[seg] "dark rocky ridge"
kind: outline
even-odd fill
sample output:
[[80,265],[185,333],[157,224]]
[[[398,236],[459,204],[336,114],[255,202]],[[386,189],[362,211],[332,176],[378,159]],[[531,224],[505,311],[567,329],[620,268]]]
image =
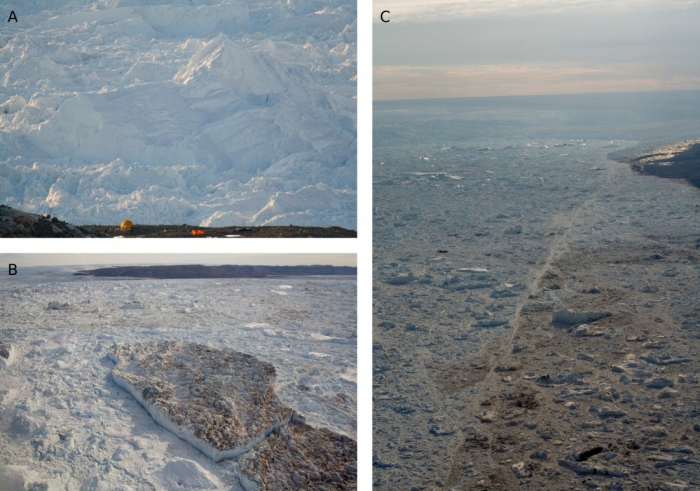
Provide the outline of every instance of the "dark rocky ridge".
[[[90,225],[81,228],[96,236],[107,237],[144,238],[158,237],[173,238],[183,238],[187,237],[196,238],[210,237],[223,238],[357,238],[357,232],[339,227],[312,227],[291,225],[287,226],[260,226],[256,227],[240,226],[216,227],[200,227],[189,225],[151,225],[135,224],[130,232],[121,231],[118,226]],[[192,231],[200,232],[200,235],[193,236]]]
[[[239,226],[217,227],[199,227],[185,224],[179,225],[153,225],[135,224],[130,231],[121,231],[118,225],[94,225],[76,226],[47,215],[32,214],[0,204],[0,237],[16,238],[97,237],[108,238],[112,237],[141,238],[157,237],[162,238],[204,238],[208,237],[229,238],[357,238],[357,232],[339,227],[277,226],[265,226],[253,227]],[[198,235],[193,235],[194,230]]]
[[700,187],[700,139],[696,140],[689,140],[661,146],[648,150],[635,152],[631,155],[617,154],[610,154],[611,158],[631,165],[632,169],[641,174],[673,179],[684,179],[696,187]]
[[18,238],[27,237],[53,238],[58,237],[95,237],[100,235],[94,235],[87,231],[83,228],[74,226],[49,215],[38,215],[24,212],[4,205],[0,205],[0,237],[14,237]]
[[319,265],[303,266],[271,266],[249,265],[229,265],[215,266],[193,265],[178,265],[176,266],[124,266],[80,271],[73,274],[80,276],[121,277],[129,277],[163,279],[204,278],[265,278],[273,276],[300,276],[321,275],[326,276],[349,275],[357,275],[357,267]]

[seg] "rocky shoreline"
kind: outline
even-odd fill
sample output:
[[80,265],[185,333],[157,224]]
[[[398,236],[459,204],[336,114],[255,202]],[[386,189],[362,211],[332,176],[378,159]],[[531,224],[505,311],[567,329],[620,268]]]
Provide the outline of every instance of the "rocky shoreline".
[[700,139],[693,139],[664,145],[648,150],[637,152],[629,156],[618,156],[619,161],[630,164],[633,170],[641,174],[673,179],[683,179],[696,187],[700,187]]
[[76,226],[60,220],[47,214],[39,215],[25,212],[0,204],[0,238],[61,238],[65,237],[138,238],[164,237],[169,238],[278,238],[354,238],[358,236],[356,231],[339,227],[277,226],[255,226],[199,227],[185,224],[179,225],[153,225],[135,224],[126,231],[118,225],[94,225]]
[[60,220],[47,214],[43,215],[32,214],[0,204],[0,238],[20,238],[24,237],[57,238],[70,237],[74,238],[93,237],[98,237],[98,235],[91,234],[83,228],[74,226],[66,222]]

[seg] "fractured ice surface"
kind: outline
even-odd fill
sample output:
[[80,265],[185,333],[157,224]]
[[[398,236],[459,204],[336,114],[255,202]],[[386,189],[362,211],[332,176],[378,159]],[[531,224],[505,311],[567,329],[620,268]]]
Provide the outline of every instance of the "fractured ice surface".
[[0,465],[0,486],[3,491],[24,491],[28,490],[45,491],[58,491],[65,488],[65,484],[61,482],[61,479],[46,479],[36,472],[31,470],[24,466],[14,465]]
[[216,350],[203,345],[165,341],[117,345],[110,356],[117,364],[111,373],[114,382],[134,396],[156,421],[216,461],[237,456],[251,449],[273,431],[290,422],[295,416],[294,411],[281,403],[274,390],[275,369],[272,365],[258,360],[253,356],[230,350]]
[[[357,476],[356,463],[357,459],[355,442],[346,436],[337,434],[326,429],[315,429],[306,424],[294,421],[260,444],[256,451],[256,458],[245,460],[242,467],[240,481],[246,489],[284,490],[289,488],[291,482],[294,489],[354,489]],[[288,477],[289,469],[294,469],[291,479]]]
[[[607,489],[694,489],[698,464],[648,459],[650,448],[698,447],[698,384],[685,375],[698,372],[698,256],[695,230],[700,190],[682,183],[636,175],[627,165],[607,160],[610,151],[633,146],[645,138],[696,138],[700,131],[700,92],[676,94],[580,96],[377,102],[374,106],[374,256],[373,415],[374,489],[525,489],[556,490],[572,487]],[[675,107],[693,107],[683,115]]]
[[219,483],[216,478],[194,461],[182,459],[169,462],[160,473],[163,477],[164,482],[172,489],[179,487],[194,489],[218,489]]
[[50,213],[74,224],[120,223],[126,215],[137,223],[185,223],[211,226],[277,223],[355,228],[356,147],[356,10],[353,3],[341,0],[222,2],[175,2],[163,0],[98,0],[90,3],[70,0],[58,2],[24,2],[20,28],[5,31],[0,41],[0,202],[34,213]]
[[[307,469],[309,480],[324,469],[336,472],[330,457],[338,445],[347,445],[344,455],[352,455],[356,430],[356,343],[340,343],[312,337],[312,333],[356,341],[356,283],[352,277],[306,277],[259,279],[237,278],[205,279],[119,279],[74,276],[75,268],[45,268],[15,281],[0,283],[0,341],[16,348],[17,356],[9,369],[0,369],[0,465],[16,465],[64,483],[60,490],[215,489],[222,491],[241,490],[241,480],[249,479],[250,489],[264,487],[264,483],[277,483],[279,489],[304,489],[291,479],[307,479],[299,469]],[[290,455],[275,456],[290,465],[265,467],[266,448],[292,431],[298,424],[285,425],[242,456],[216,462],[176,434],[158,424],[139,402],[114,383],[110,373],[115,365],[107,358],[116,342],[130,344],[164,340],[208,344],[211,348],[248,353],[276,368],[274,391],[283,404],[304,415],[312,428],[328,428],[335,436],[329,441],[324,433],[311,432],[304,446],[323,446],[324,452],[290,450]],[[352,489],[349,481],[311,485],[305,489]],[[50,301],[70,302],[69,310],[46,310]],[[242,478],[242,467],[256,466],[263,474],[248,473]],[[337,472],[350,478],[355,463],[347,462],[347,472]],[[120,307],[137,303],[148,308],[133,310]],[[286,296],[271,293],[285,285]],[[322,353],[330,356],[317,357],[310,353]]]

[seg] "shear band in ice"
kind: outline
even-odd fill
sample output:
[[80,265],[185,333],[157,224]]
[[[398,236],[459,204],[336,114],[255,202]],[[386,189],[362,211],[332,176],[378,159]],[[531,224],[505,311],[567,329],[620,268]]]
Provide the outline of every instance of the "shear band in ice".
[[116,345],[110,357],[117,364],[112,371],[112,378],[116,384],[131,394],[150,414],[156,422],[189,443],[215,461],[236,457],[258,445],[274,431],[294,420],[302,419],[294,411],[281,403],[273,389],[275,370],[273,366],[246,354],[229,350],[217,350],[202,345],[169,341],[155,341],[145,343]]

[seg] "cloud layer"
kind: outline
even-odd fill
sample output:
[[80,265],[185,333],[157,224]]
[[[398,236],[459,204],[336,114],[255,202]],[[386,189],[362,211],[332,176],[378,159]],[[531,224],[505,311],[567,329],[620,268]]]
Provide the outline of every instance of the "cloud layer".
[[[700,67],[695,60],[700,59],[700,31],[696,25],[700,15],[700,2],[673,1],[662,4],[656,1],[625,2],[527,0],[522,2],[469,0],[447,4],[429,0],[422,6],[411,0],[402,8],[398,6],[392,11],[390,24],[374,24],[374,99],[389,99],[606,92],[631,92],[657,90],[700,89]],[[439,8],[450,13],[439,20],[430,14],[432,8]]]

